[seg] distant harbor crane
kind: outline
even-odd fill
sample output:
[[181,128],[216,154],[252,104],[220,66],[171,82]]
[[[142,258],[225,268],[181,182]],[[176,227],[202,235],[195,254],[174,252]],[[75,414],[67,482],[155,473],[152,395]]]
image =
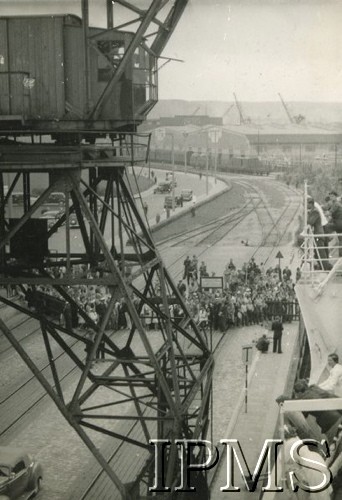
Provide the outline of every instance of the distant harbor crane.
[[305,119],[305,116],[301,115],[302,114],[292,116],[287,105],[283,99],[280,93],[278,93],[279,96],[286,113],[290,123],[294,124],[298,124],[302,123]]
[[240,125],[244,125],[252,123],[250,117],[246,117],[243,112],[243,110],[240,102],[239,102],[235,93],[233,93],[236,105],[238,109],[240,121]]

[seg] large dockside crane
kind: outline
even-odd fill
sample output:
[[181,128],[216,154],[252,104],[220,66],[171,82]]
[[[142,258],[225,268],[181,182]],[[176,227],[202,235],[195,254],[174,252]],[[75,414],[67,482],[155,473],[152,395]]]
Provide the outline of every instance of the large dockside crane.
[[239,102],[235,93],[233,93],[235,101],[239,114],[240,125],[244,125],[252,123],[250,117],[247,117],[245,116],[240,102]]
[[[163,467],[157,468],[158,482],[171,486],[171,492],[162,494],[164,498],[173,498],[173,488],[180,483],[179,451],[174,439],[210,439],[210,405],[212,389],[213,358],[207,343],[195,324],[154,243],[138,202],[134,199],[127,171],[128,165],[134,177],[137,166],[147,162],[150,135],[137,133],[137,127],[157,100],[157,61],[186,7],[187,0],[152,0],[146,11],[125,0],[107,1],[107,29],[89,26],[88,0],[82,0],[82,18],[72,15],[0,17],[0,28],[7,42],[2,49],[0,79],[0,284],[19,287],[28,306],[0,295],[0,301],[38,322],[50,374],[41,371],[30,354],[0,318],[0,329],[39,381],[70,425],[74,428],[111,480],[111,498],[136,499],[149,496],[148,487],[155,483],[154,447],[149,444],[150,439],[168,439],[172,444],[166,447]],[[96,295],[98,289],[109,289],[109,301],[97,324],[80,299],[83,291]],[[114,332],[110,324],[113,310],[123,298],[132,323],[129,331]],[[40,215],[55,192],[63,195],[59,214],[50,226]],[[66,354],[75,375],[73,385],[65,387],[62,368],[54,356],[57,348]],[[147,330],[144,317],[151,314],[158,328],[153,334]],[[94,369],[92,362],[100,347],[105,359]],[[102,449],[103,436],[115,453],[108,457]],[[120,9],[125,9],[133,20],[119,23]],[[79,228],[77,239],[70,224],[71,215],[76,218]],[[13,192],[22,189],[21,205],[14,204]],[[59,311],[65,316],[62,325],[54,316]],[[36,183],[41,187],[39,197],[33,197]],[[170,312],[176,303],[179,309],[177,318]],[[134,467],[127,468],[127,456],[132,457]],[[89,333],[77,327],[80,319]]]
[[298,124],[302,123],[305,119],[306,118],[302,115],[301,114],[297,115],[293,115],[291,114],[287,105],[283,99],[280,93],[278,93],[279,97],[281,101],[290,123],[294,124]]

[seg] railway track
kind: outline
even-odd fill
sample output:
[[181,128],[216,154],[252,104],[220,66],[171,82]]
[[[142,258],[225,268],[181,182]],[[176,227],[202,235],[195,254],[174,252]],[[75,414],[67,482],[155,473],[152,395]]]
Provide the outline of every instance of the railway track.
[[[203,246],[204,248],[197,253],[197,257],[204,256],[208,249],[218,243],[238,225],[254,212],[256,212],[262,233],[262,241],[255,253],[261,250],[262,245],[273,227],[281,222],[287,227],[291,224],[296,212],[291,210],[291,201],[286,205],[276,220],[270,212],[269,207],[263,208],[264,201],[261,196],[256,196],[254,187],[247,183],[246,187],[253,195],[243,207],[219,219],[208,223],[203,228],[195,228],[189,232],[181,234],[174,244],[178,246],[193,242],[194,246]],[[2,415],[4,408],[7,415],[11,415],[12,423],[9,418],[0,422],[0,438],[6,437],[10,433],[15,434],[25,421],[29,420],[34,411],[48,398],[38,383],[36,387],[33,381],[34,377],[30,377],[15,390],[0,401],[0,410]],[[56,356],[63,372],[61,378],[63,385],[68,386],[72,384],[75,367],[71,368],[67,363],[63,352],[58,352]],[[176,278],[183,272],[182,266],[184,258],[188,252],[188,248],[186,251],[173,260],[169,266],[172,275]],[[97,483],[105,476],[103,470],[98,470],[80,500],[87,500],[91,498],[93,489]],[[220,348],[224,348],[225,340],[225,335],[221,333],[213,351],[215,356]],[[282,229],[279,233],[277,238],[266,261],[267,262],[276,245],[280,244],[285,234]],[[116,460],[117,450],[111,450],[111,455],[108,455],[109,460]],[[26,335],[27,341],[33,338],[37,329]],[[19,329],[24,323],[20,318],[14,327]],[[2,350],[0,346],[0,357],[9,351],[8,347]],[[14,419],[13,418],[13,408],[21,408]],[[77,344],[81,344],[83,349],[83,343],[76,341],[71,345],[78,350]],[[48,370],[48,365],[41,365],[40,370]],[[134,431],[134,427],[126,429],[129,434]],[[162,246],[171,243],[164,240]],[[283,220],[287,219],[287,226]],[[298,203],[296,210],[300,207]],[[284,216],[288,213],[288,217]]]
[[[38,327],[31,329],[32,324],[34,320],[20,313],[9,320],[7,324],[11,331],[16,334],[16,339],[21,343],[28,341],[33,335],[40,331],[40,328]],[[12,350],[13,350],[13,346],[9,343],[5,337],[1,336],[0,339],[0,361],[5,354]],[[15,333],[17,329],[17,334]]]
[[[204,258],[209,249],[219,242],[250,215],[255,212],[257,216],[262,234],[261,241],[255,249],[250,258],[258,256],[265,265],[270,259],[277,247],[282,244],[289,228],[301,205],[301,202],[294,202],[291,198],[285,205],[276,218],[272,213],[265,199],[256,187],[245,181],[237,182],[249,190],[246,195],[253,194],[253,202],[250,198],[245,205],[233,213],[205,225],[205,226],[181,233],[178,237],[169,238],[160,242],[162,249],[164,245],[169,246],[170,241],[173,241],[172,247],[188,244],[186,250],[177,256],[178,257],[167,265],[175,279],[179,279],[182,275],[183,271],[181,264],[188,253],[189,244],[192,243],[190,247],[204,247],[201,251],[197,252],[197,257]],[[287,188],[285,193],[288,194]]]
[[[39,405],[44,398],[48,399],[48,396],[34,375],[31,375],[23,381],[15,389],[3,396],[0,402],[0,411],[1,415],[0,426],[0,439],[4,438],[9,431],[15,427],[19,426],[21,421],[25,419],[33,409]],[[61,382],[65,382],[67,378],[77,369],[62,349],[55,349],[54,353],[54,358],[56,366],[59,371]],[[53,380],[49,363],[39,363],[38,367],[41,373],[43,373],[50,382]],[[70,348],[78,347],[83,349],[83,343],[79,341],[68,342]]]

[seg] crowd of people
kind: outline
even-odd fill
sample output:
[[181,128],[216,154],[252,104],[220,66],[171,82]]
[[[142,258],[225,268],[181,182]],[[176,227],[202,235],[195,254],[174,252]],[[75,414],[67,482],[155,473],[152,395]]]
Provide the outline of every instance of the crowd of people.
[[[264,269],[263,265],[258,265],[253,257],[238,270],[231,258],[223,272],[223,279],[222,288],[213,288],[201,287],[201,278],[210,277],[206,264],[203,260],[199,265],[198,258],[194,255],[193,257],[187,256],[184,262],[184,269],[183,278],[178,283],[178,290],[184,298],[191,315],[200,326],[207,325],[212,330],[226,331],[229,327],[238,326],[246,326],[260,323],[275,316],[281,315],[284,321],[291,320],[296,302],[291,270],[287,266],[281,271],[279,267]],[[211,277],[215,277],[215,273],[211,273]]]
[[[337,247],[337,251],[338,257],[342,257],[342,208],[341,195],[336,191],[330,191],[323,204],[318,203],[313,197],[309,196],[307,202],[307,221],[315,238],[315,256],[316,262],[315,267],[319,269],[328,270],[332,269],[332,247]],[[340,179],[340,184],[342,188],[342,179]]]
[[[50,285],[40,285],[36,287],[34,291],[29,287],[24,294],[23,289],[18,289],[19,296],[27,302],[28,306],[37,309],[42,306],[46,314],[56,315],[60,317],[60,322],[65,323],[67,327],[78,327],[87,331],[91,328],[91,323],[86,321],[86,316],[96,325],[101,324],[106,313],[108,304],[111,298],[111,291],[107,285],[83,284],[76,284],[68,287],[67,293],[71,300],[67,302],[61,295],[58,290]],[[126,300],[122,298],[116,301],[108,323],[108,329],[118,330],[130,327],[131,323]],[[93,271],[86,265],[72,266],[72,278],[78,278],[90,280],[101,277],[101,270]],[[51,277],[62,279],[66,272],[66,267],[56,267],[48,268]],[[86,313],[84,314],[80,313],[76,306]]]
[[[238,269],[231,258],[224,268],[221,288],[209,288],[201,286],[201,278],[214,277],[215,273],[209,274],[205,261],[199,262],[196,256],[185,258],[182,278],[178,283],[177,287],[193,320],[201,327],[207,327],[212,331],[217,330],[223,332],[234,326],[246,326],[260,323],[277,315],[281,316],[284,321],[291,320],[296,302],[293,282],[290,269],[286,267],[280,272],[279,267],[264,269],[253,258]],[[49,285],[40,285],[33,291],[29,286],[25,293],[19,289],[22,298],[27,301],[29,307],[37,308],[44,307],[45,313],[58,314],[67,327],[87,329],[91,329],[91,323],[85,318],[88,317],[96,325],[102,324],[112,292],[107,285],[91,284],[92,278],[101,278],[101,270],[92,271],[87,265],[72,266],[72,277],[87,279],[90,283],[69,286],[67,292],[71,300],[66,301],[56,288]],[[131,328],[131,319],[125,298],[116,300],[107,329],[117,330]],[[144,326],[149,329],[160,329],[159,316],[152,306],[145,305],[141,310],[140,315]],[[179,322],[185,313],[178,300],[170,301],[170,313],[175,322]],[[55,266],[48,269],[51,276],[55,278],[62,278],[66,272],[66,267]],[[160,295],[158,278],[155,274],[154,285],[154,294]],[[136,297],[136,310],[140,304]],[[81,310],[77,310],[77,305]]]

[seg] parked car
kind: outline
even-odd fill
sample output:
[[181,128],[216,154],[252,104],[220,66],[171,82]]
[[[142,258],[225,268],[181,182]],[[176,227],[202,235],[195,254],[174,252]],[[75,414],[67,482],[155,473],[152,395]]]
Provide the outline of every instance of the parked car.
[[[12,201],[13,205],[23,205],[24,201],[24,194],[21,192],[15,192],[17,193],[12,193],[11,198],[12,196]],[[32,205],[37,201],[38,197],[34,196],[30,196],[30,204]]]
[[62,192],[52,192],[48,197],[45,203],[49,205],[53,204],[56,205],[63,205],[65,202],[65,194]]
[[53,226],[60,216],[60,211],[56,210],[51,210],[53,211],[44,211],[40,217],[40,219],[47,219],[48,221],[48,227],[49,229]]
[[[169,195],[165,197],[164,202],[164,208],[172,208],[172,196]],[[175,206],[183,206],[183,201],[182,196],[178,195],[176,196],[175,197]]]
[[26,500],[37,494],[40,489],[43,476],[42,466],[29,454],[22,449],[9,446],[0,446],[0,498],[4,500]]
[[172,186],[171,182],[169,181],[165,181],[163,182],[159,182],[157,186],[154,190],[154,194],[167,193],[171,192]]
[[177,187],[177,183],[176,176],[171,174],[173,173],[171,172],[167,172],[166,175],[166,182],[170,182],[172,188],[172,184],[175,187]]
[[77,228],[81,227],[79,225],[78,219],[75,213],[71,213],[69,217],[69,222],[70,228]]
[[193,191],[189,189],[183,189],[181,192],[181,194],[183,201],[191,201],[193,198]]

